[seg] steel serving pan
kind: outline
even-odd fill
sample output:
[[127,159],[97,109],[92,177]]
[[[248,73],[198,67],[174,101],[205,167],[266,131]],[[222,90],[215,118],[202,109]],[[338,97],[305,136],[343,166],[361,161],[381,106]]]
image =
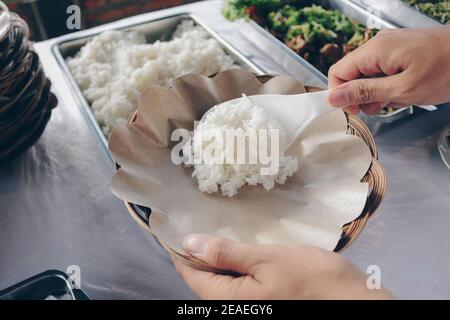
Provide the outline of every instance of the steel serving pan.
[[384,20],[389,21],[399,26],[410,28],[425,28],[442,26],[443,24],[435,18],[428,15],[407,4],[400,0],[351,0],[355,3],[359,5],[363,8],[381,16]]
[[[182,20],[193,20],[194,24],[202,27],[210,36],[218,41],[229,55],[234,59],[236,63],[242,67],[250,70],[259,75],[266,73],[238,50],[231,45],[210,28],[195,15],[188,13],[181,13],[183,14],[170,15],[160,18],[144,22],[126,25],[120,28],[113,27],[109,30],[135,30],[144,34],[148,43],[152,43],[158,40],[169,40],[176,28]],[[66,79],[69,83],[84,117],[90,125],[91,129],[98,139],[109,156],[110,156],[107,146],[107,140],[98,124],[88,103],[68,68],[65,59],[73,56],[90,40],[102,32],[92,32],[86,29],[86,31],[65,37],[53,45],[52,51]]]
[[[290,74],[298,80],[311,85],[326,88],[328,84],[327,76],[322,73],[315,67],[300,56],[282,42],[261,26],[252,20],[247,21],[238,21],[243,35],[245,36],[261,50],[268,53],[286,69],[284,70],[289,70]],[[346,16],[365,25],[383,29],[390,28],[398,28],[399,26],[383,19],[376,14],[365,9],[361,6],[349,0],[318,0],[313,2],[327,9],[334,9],[339,11]],[[381,124],[391,123],[399,119],[407,117],[411,115],[415,112],[414,107],[402,108],[388,114],[382,115],[375,115],[368,117],[363,117],[373,131],[377,127]],[[305,70],[312,75],[312,79],[305,79]]]

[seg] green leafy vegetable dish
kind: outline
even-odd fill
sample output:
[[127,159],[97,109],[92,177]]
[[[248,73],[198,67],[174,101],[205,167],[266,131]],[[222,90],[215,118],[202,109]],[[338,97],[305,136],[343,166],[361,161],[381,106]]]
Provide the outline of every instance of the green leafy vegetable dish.
[[411,6],[415,7],[418,10],[434,18],[444,24],[450,24],[450,1],[442,0],[402,0]]
[[225,17],[230,20],[249,17],[264,27],[279,39],[326,75],[330,66],[350,52],[363,44],[376,34],[376,30],[372,30],[342,15],[339,11],[326,9],[309,1],[294,0],[290,1],[274,0],[225,0],[223,11]]

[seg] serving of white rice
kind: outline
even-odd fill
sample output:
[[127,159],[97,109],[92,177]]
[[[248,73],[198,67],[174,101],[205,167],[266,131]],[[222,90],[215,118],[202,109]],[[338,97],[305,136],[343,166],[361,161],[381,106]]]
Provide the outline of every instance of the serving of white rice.
[[[190,141],[183,146],[183,161],[186,166],[195,165],[192,175],[197,181],[201,192],[214,193],[220,190],[224,196],[231,197],[237,194],[238,190],[246,184],[254,186],[260,184],[267,190],[274,189],[275,183],[282,184],[297,171],[298,167],[297,159],[284,154],[283,128],[275,121],[268,116],[264,109],[252,103],[246,96],[236,102],[228,102],[213,108],[197,126],[192,133]],[[259,154],[261,145],[260,131],[267,131],[274,130],[278,132],[277,147],[272,149],[273,140],[271,135],[267,135],[267,150],[276,150],[277,154],[271,154],[273,160],[277,156],[277,165],[273,174],[264,174],[262,169],[268,165],[262,162],[259,156],[252,162],[249,155],[252,151]],[[226,136],[230,133],[246,138],[242,140],[243,144],[238,148],[238,138],[231,141]],[[244,161],[238,161],[239,152],[244,152]],[[250,138],[252,135],[258,139],[252,146]],[[234,150],[231,161],[227,160],[230,150]]]
[[170,41],[157,41],[151,44],[147,44],[144,35],[134,31],[107,31],[95,37],[85,45],[75,57],[67,59],[67,64],[72,74],[86,98],[90,104],[96,119],[107,137],[116,126],[125,123],[137,107],[138,96],[142,90],[151,85],[169,86],[175,78],[185,74],[194,73],[209,75],[225,70],[237,67],[232,58],[224,51],[223,47],[202,28],[194,25],[192,21],[185,20],[178,27]]

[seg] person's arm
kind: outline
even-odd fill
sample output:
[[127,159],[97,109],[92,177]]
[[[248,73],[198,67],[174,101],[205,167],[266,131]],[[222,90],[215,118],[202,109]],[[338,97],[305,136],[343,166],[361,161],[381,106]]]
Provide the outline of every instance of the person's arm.
[[193,269],[172,257],[177,270],[192,290],[202,299],[393,299],[392,295],[384,289],[377,289],[369,290],[366,285],[366,277],[341,255],[310,246],[252,245],[242,244],[227,240],[204,235],[189,235],[183,243],[185,250],[193,256],[218,269],[231,271],[240,275],[233,276],[217,274]]
[[380,31],[375,37],[359,48],[346,56],[330,68],[328,77],[330,90],[329,101],[331,105],[345,108],[354,114],[361,110],[369,114],[377,113],[383,107],[401,107],[409,105],[423,105],[438,104],[450,101],[450,26],[437,28],[425,29],[389,29]]

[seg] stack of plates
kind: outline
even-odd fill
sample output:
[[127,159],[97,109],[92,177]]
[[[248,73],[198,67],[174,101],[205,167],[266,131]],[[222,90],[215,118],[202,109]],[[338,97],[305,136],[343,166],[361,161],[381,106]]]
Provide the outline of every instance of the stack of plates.
[[32,49],[31,43],[28,39],[29,31],[27,24],[14,13],[9,13],[5,5],[0,1],[0,166],[7,163],[34,144],[41,135],[51,115],[51,110],[57,105],[57,99],[50,91],[51,83],[45,76],[38,56]]

